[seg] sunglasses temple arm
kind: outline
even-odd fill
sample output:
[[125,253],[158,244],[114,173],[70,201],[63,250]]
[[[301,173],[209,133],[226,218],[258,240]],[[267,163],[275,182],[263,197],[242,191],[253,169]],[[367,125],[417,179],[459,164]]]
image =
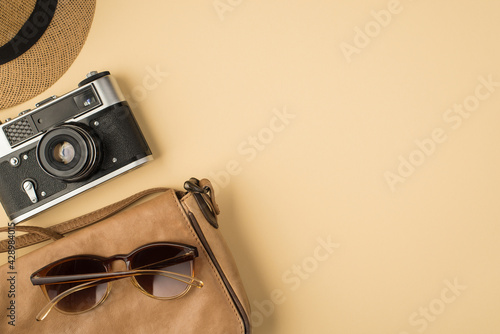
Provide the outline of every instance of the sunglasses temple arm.
[[[55,284],[72,283],[90,281],[94,281],[98,279],[115,278],[119,279],[120,278],[134,276],[129,274],[140,270],[138,269],[149,270],[161,270],[166,265],[175,264],[194,259],[193,254],[190,254],[179,256],[172,259],[164,260],[149,264],[149,265],[136,268],[131,271],[127,271],[115,273],[81,274],[83,275],[64,275],[40,277],[37,275],[33,274],[34,277],[31,277],[31,283],[34,285],[42,285]],[[182,274],[172,273],[172,275],[176,275],[182,277]],[[183,278],[190,279],[190,276],[184,276]],[[155,266],[159,266],[159,268],[155,268]],[[165,272],[169,272],[164,270],[163,270]]]
[[202,281],[192,276],[190,276],[173,272],[162,270],[158,270],[147,269],[143,270],[136,270],[130,271],[128,276],[135,276],[154,275],[158,275],[163,276],[185,283],[195,287],[200,288],[204,285]]
[[154,269],[154,266],[159,266],[163,267],[165,266],[172,265],[180,263],[191,260],[194,260],[195,256],[193,252],[190,252],[176,257],[163,260],[153,263],[140,267],[135,268],[134,270],[143,269],[145,268]]
[[93,287],[102,283],[101,281],[97,283],[93,281],[89,282],[87,282],[67,290],[54,298],[37,314],[36,319],[37,321],[41,321],[44,320],[47,315],[60,300],[73,293],[89,288]]
[[137,271],[124,272],[111,278],[107,277],[107,278],[98,279],[78,285],[65,291],[54,298],[40,311],[36,317],[36,321],[42,321],[55,306],[58,302],[69,295],[79,291],[112,281],[133,276],[156,275],[168,277],[199,288],[203,287],[203,282],[193,277],[181,274],[166,271],[156,270],[135,270]]

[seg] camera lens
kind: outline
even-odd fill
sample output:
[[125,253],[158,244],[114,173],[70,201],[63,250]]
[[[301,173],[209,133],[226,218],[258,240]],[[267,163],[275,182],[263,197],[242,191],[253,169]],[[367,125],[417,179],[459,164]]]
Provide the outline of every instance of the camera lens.
[[66,165],[68,164],[74,159],[75,155],[75,148],[69,142],[65,141],[57,144],[54,149],[53,154],[54,159],[58,162]]
[[100,163],[101,151],[101,142],[89,127],[82,124],[72,123],[68,123],[57,127],[49,131],[40,139],[37,149],[37,157],[40,167],[47,173],[53,177],[59,179],[69,182],[75,182],[89,177],[96,169]]

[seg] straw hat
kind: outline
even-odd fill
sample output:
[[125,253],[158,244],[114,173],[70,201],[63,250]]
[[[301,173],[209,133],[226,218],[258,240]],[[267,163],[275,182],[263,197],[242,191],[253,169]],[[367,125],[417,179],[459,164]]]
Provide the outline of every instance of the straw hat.
[[10,107],[25,101],[43,92],[62,76],[73,62],[82,48],[91,25],[95,9],[96,0],[0,0],[0,109]]

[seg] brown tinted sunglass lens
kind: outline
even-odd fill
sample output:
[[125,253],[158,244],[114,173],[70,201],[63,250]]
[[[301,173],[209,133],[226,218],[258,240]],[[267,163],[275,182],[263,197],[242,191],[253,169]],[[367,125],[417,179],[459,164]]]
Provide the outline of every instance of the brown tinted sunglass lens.
[[[172,261],[174,263],[165,264],[166,260],[171,259],[180,258],[187,253],[183,247],[179,247],[164,245],[159,245],[144,249],[135,254],[131,262],[131,269],[147,269],[162,270],[172,272],[189,276],[193,276],[193,261],[186,259],[182,262]],[[171,278],[159,275],[145,275],[133,277],[139,286],[147,293],[156,297],[163,298],[173,298],[184,294],[189,289],[190,285]]]
[[[84,289],[73,293],[63,298],[57,303],[56,308],[64,312],[75,313],[86,311],[99,304],[106,294],[108,282],[96,286]],[[85,259],[73,259],[56,265],[49,270],[45,275],[48,276],[74,275],[79,274],[102,273],[106,272],[106,268],[101,261],[94,259]],[[49,299],[51,300],[63,292],[85,282],[78,282],[74,283],[50,284],[44,286]]]

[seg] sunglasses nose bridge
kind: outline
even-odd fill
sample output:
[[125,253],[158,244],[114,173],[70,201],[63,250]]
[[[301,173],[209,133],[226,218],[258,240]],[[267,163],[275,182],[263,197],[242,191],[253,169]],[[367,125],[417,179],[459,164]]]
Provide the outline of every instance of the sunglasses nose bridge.
[[106,259],[106,264],[107,266],[111,266],[114,262],[118,261],[122,261],[124,262],[126,266],[126,270],[129,270],[130,265],[129,256],[130,255],[121,254],[117,254]]

